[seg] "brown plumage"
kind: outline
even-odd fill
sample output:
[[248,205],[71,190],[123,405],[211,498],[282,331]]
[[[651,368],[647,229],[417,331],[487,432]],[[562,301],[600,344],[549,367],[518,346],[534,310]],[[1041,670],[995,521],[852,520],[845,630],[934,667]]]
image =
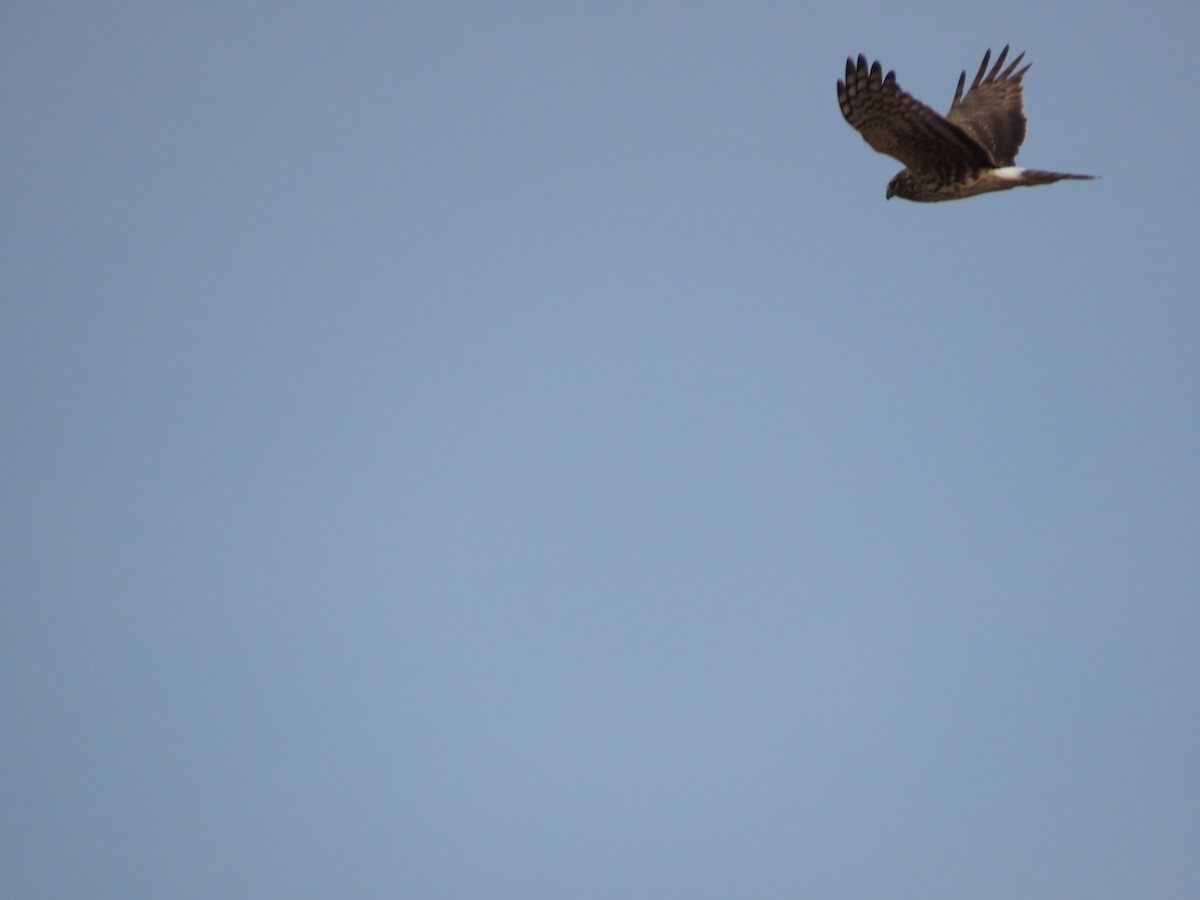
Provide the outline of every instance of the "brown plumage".
[[990,49],[985,55],[972,84],[964,96],[965,70],[961,76],[948,114],[944,118],[900,89],[891,70],[884,76],[877,60],[869,68],[865,56],[847,60],[845,81],[837,82],[838,99],[843,115],[873,149],[896,158],[907,166],[888,185],[887,195],[923,202],[951,200],[1024,185],[1044,184],[1065,179],[1090,179],[1096,177],[1017,168],[1014,161],[1027,131],[1023,110],[1022,80],[1030,65],[1018,68],[1025,54],[1021,53],[1004,69],[1009,47],[1005,45],[989,72]]

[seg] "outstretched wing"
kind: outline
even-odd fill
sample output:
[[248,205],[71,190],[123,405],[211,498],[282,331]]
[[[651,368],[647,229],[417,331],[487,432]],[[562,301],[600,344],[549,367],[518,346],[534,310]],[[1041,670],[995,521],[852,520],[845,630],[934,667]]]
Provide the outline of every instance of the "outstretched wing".
[[927,170],[943,173],[947,180],[956,180],[967,170],[993,167],[994,163],[986,149],[970,134],[957,124],[941,116],[900,89],[891,70],[884,78],[878,60],[868,68],[866,57],[859,55],[857,63],[847,58],[845,82],[838,80],[837,88],[842,114],[874,150],[897,158],[911,170]]
[[1012,166],[1026,134],[1026,119],[1023,113],[1023,90],[1021,81],[1030,64],[1017,69],[1025,53],[1019,54],[1007,68],[1001,71],[1010,47],[1006,45],[1000,53],[992,69],[985,75],[991,54],[990,49],[986,52],[978,72],[968,92],[964,98],[965,70],[960,76],[956,92],[947,118],[968,133],[988,151],[998,166]]

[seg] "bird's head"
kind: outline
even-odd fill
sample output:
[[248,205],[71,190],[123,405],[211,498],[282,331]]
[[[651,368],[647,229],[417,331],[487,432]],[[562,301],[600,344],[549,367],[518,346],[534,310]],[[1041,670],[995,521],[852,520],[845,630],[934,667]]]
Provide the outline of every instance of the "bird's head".
[[903,197],[907,196],[906,191],[907,186],[906,179],[906,174],[907,170],[902,170],[890,180],[887,187],[886,197],[889,201],[893,196],[898,196]]

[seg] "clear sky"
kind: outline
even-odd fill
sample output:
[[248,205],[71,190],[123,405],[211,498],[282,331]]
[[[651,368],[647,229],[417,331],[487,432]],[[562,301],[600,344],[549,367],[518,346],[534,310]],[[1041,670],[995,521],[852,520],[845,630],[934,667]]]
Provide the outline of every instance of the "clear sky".
[[[1195,3],[908,2],[335,3],[117,3],[9,3],[0,18],[3,564],[0,568],[0,895],[16,898],[838,898],[1170,900],[1200,896],[1200,252]],[[883,197],[898,163],[872,152],[840,117],[834,89],[849,54],[879,58],[917,98],[945,111],[960,73],[1006,43],[1028,52],[1026,165],[1104,176],[929,207]]]

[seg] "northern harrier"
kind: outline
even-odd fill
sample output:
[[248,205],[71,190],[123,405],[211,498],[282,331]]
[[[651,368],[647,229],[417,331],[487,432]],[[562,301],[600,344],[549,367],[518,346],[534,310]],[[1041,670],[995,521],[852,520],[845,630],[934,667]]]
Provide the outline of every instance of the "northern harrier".
[[866,58],[860,54],[856,64],[847,58],[846,79],[836,84],[842,114],[873,149],[902,161],[906,167],[889,182],[886,197],[898,196],[912,201],[933,202],[958,199],[1020,186],[1046,184],[1065,179],[1091,179],[1095,176],[1049,172],[1017,167],[1014,160],[1026,134],[1026,120],[1022,108],[1022,79],[1030,64],[1018,69],[1023,53],[1001,72],[1010,47],[1004,46],[990,72],[986,70],[992,53],[988,49],[971,86],[964,97],[965,70],[960,76],[956,92],[946,118],[916,100],[898,87],[893,70],[884,77],[878,60],[868,67]]

